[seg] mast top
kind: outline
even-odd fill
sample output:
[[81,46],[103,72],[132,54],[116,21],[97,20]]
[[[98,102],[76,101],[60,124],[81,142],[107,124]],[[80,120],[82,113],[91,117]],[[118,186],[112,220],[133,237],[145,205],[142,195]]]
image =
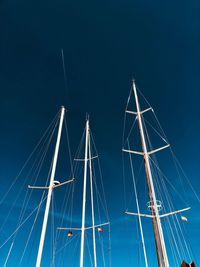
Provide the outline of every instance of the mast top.
[[89,121],[89,116],[90,118],[89,113],[86,112],[86,121],[90,122]]

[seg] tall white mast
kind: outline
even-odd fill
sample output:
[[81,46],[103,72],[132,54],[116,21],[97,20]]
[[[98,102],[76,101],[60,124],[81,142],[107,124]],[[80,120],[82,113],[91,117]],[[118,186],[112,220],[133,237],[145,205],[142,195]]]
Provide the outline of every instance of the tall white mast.
[[137,112],[137,116],[139,127],[142,145],[145,164],[145,168],[147,181],[150,200],[150,202],[152,206],[151,211],[153,216],[152,216],[154,232],[155,237],[158,262],[159,267],[169,267],[169,264],[166,249],[163,233],[162,227],[160,219],[156,196],[155,191],[153,179],[150,165],[149,156],[147,149],[146,141],[144,131],[142,120],[141,113],[135,82],[133,80],[133,90],[134,92]]
[[48,219],[49,210],[51,201],[51,197],[53,188],[53,184],[55,175],[56,168],[58,155],[60,142],[62,130],[65,109],[62,105],[61,110],[61,112],[59,126],[57,138],[54,155],[51,173],[49,186],[47,199],[46,204],[45,212],[44,216],[42,229],[41,234],[40,241],[37,258],[36,267],[40,267],[41,263],[43,248],[45,237],[46,230]]
[[81,239],[80,256],[80,267],[83,267],[84,260],[83,255],[84,257],[84,247],[85,229],[85,215],[86,201],[87,177],[87,172],[88,154],[88,149],[89,131],[89,121],[87,118],[86,122],[85,139],[85,151],[84,168],[84,173],[83,190],[82,208],[82,220],[81,235]]
[[96,250],[96,244],[95,227],[94,211],[94,207],[93,192],[93,180],[92,176],[93,178],[92,167],[92,160],[91,149],[91,145],[90,130],[89,132],[89,159],[90,175],[90,181],[91,197],[91,202],[92,218],[92,223],[93,239],[93,246],[94,262],[94,267],[97,267],[97,263]]
[[[97,156],[93,156],[91,150],[91,142],[90,133],[89,120],[87,117],[86,121],[85,132],[85,146],[84,167],[84,173],[83,186],[82,207],[82,223],[81,228],[66,228],[60,227],[56,229],[63,230],[74,230],[81,231],[80,253],[80,263],[79,267],[83,267],[84,265],[84,255],[85,235],[85,231],[90,229],[92,230],[93,240],[93,245],[94,267],[97,267],[97,263],[96,244],[96,240],[95,229],[104,225],[108,225],[110,223],[109,222],[96,225],[95,224],[94,200],[93,181],[92,160],[92,159],[97,158]],[[90,181],[89,179],[90,186],[91,208],[92,222],[92,226],[86,227],[85,226],[86,201],[87,189],[87,176],[88,166],[89,168],[89,175]],[[82,162],[82,159],[78,159],[76,160],[81,160]]]

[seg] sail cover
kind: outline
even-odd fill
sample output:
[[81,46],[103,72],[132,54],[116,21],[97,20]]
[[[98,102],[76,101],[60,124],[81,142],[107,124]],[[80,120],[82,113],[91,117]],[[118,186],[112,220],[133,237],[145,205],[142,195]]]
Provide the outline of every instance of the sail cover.
[[184,261],[183,261],[181,265],[181,267],[195,267],[195,265],[193,261],[189,264]]

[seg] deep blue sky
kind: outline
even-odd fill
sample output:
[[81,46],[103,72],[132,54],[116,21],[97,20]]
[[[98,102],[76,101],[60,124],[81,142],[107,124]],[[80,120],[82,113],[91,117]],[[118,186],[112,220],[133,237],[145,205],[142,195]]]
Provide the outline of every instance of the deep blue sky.
[[[67,0],[47,1],[1,0],[0,5],[0,119],[1,126],[0,139],[0,163],[1,188],[2,194],[16,175],[51,120],[63,103],[68,109],[69,127],[72,149],[74,154],[83,129],[86,112],[90,113],[91,124],[102,163],[105,180],[107,197],[110,214],[114,224],[113,231],[113,266],[129,265],[129,261],[126,251],[119,253],[122,245],[137,258],[137,252],[131,246],[130,236],[120,233],[123,228],[123,215],[124,209],[121,152],[121,144],[123,125],[123,115],[131,84],[131,79],[135,78],[140,89],[150,102],[158,116],[171,144],[195,187],[198,194],[200,193],[199,170],[200,128],[199,93],[200,83],[199,79],[200,59],[199,45],[200,41],[200,4],[198,0],[184,1],[146,1],[140,0],[77,1]],[[200,217],[194,214],[195,220],[191,240],[195,239],[195,234],[199,233]],[[64,51],[67,79],[65,86],[63,75],[61,53],[62,47]],[[200,254],[199,244],[196,239],[194,246],[195,254]],[[200,212],[197,204],[195,212]],[[4,204],[1,210],[6,213]],[[11,197],[7,202],[13,202]]]

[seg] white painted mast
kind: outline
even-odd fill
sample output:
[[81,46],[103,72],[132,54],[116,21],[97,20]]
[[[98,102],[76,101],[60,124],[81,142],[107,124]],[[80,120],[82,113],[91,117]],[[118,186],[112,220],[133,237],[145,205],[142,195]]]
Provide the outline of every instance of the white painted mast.
[[[60,227],[56,229],[60,229],[59,230],[81,231],[80,253],[80,267],[84,267],[84,257],[85,235],[85,231],[91,229],[92,231],[93,243],[93,247],[94,267],[97,267],[97,263],[96,242],[96,238],[95,229],[102,226],[107,225],[110,223],[108,222],[95,225],[95,220],[94,201],[93,180],[92,160],[96,158],[97,158],[97,156],[93,156],[91,150],[91,139],[89,123],[89,119],[88,116],[86,120],[85,133],[85,155],[83,160],[81,159],[75,159],[77,160],[84,161],[84,171],[83,186],[82,207],[82,223],[81,228],[71,228],[73,227],[67,228]],[[92,226],[85,227],[86,202],[87,192],[87,184],[88,166],[89,168],[89,176],[90,190],[91,210],[92,222]]]
[[147,150],[146,140],[143,126],[141,112],[139,103],[138,98],[135,82],[133,80],[133,90],[134,92],[137,112],[137,116],[139,127],[141,139],[145,164],[145,168],[147,181],[150,200],[150,202],[152,206],[151,213],[152,211],[152,217],[154,232],[155,237],[158,262],[159,267],[169,267],[169,265],[166,248],[163,233],[157,202],[156,196],[153,179],[150,164],[149,158],[149,154]]
[[90,129],[89,131],[89,160],[90,176],[90,180],[91,202],[92,219],[92,225],[93,241],[93,246],[94,262],[94,267],[97,267],[97,263],[96,248],[96,241],[95,228],[94,209],[93,188],[93,181],[92,164],[92,159],[91,150],[91,146]]
[[84,248],[85,230],[85,215],[86,203],[86,199],[87,181],[87,172],[88,154],[88,150],[89,132],[89,121],[87,118],[86,122],[85,139],[85,150],[84,167],[84,174],[83,189],[83,193],[82,210],[82,220],[81,235],[81,239],[80,256],[80,267],[83,267],[84,261]]
[[43,249],[45,237],[46,230],[47,226],[49,210],[51,201],[51,197],[53,188],[53,184],[55,175],[56,168],[58,155],[60,142],[62,130],[65,109],[62,105],[61,110],[61,112],[59,126],[57,138],[54,155],[51,173],[49,186],[48,190],[48,194],[46,204],[45,212],[44,216],[42,229],[41,234],[40,241],[37,258],[36,267],[40,267],[41,263]]

